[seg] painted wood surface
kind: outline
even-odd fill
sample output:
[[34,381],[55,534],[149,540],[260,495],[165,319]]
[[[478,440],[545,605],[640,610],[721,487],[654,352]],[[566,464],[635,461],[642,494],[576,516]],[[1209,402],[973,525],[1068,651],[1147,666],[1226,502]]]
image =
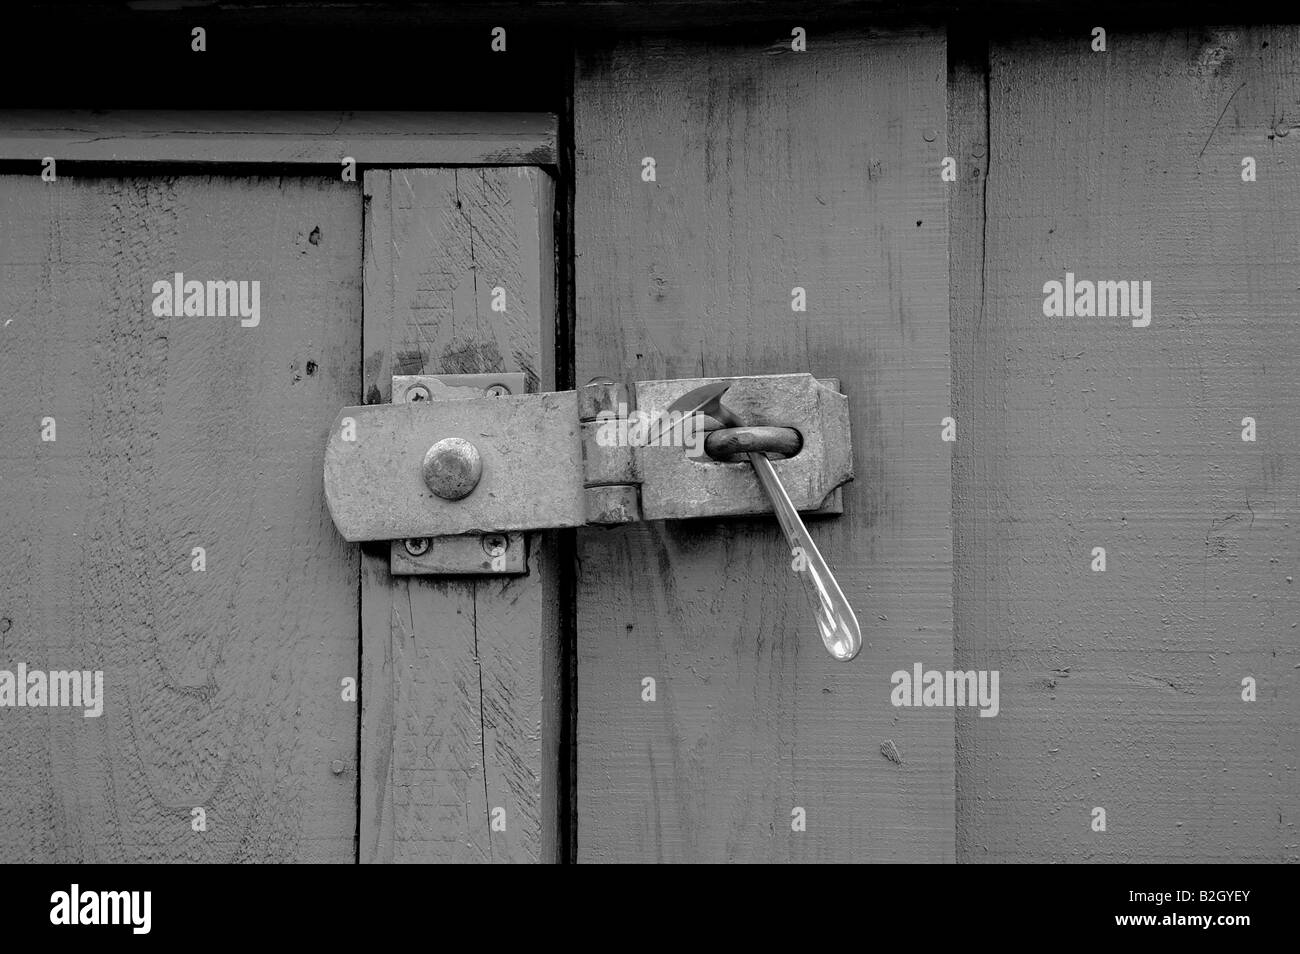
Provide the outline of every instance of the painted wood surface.
[[302,112],[186,111],[67,111],[13,110],[0,112],[0,159],[40,161],[43,157],[81,161],[273,164],[310,163],[338,166],[345,156],[362,165],[494,164],[547,164],[556,162],[556,118],[544,113]]
[[[329,524],[320,484],[321,454],[333,412],[356,396],[361,295],[361,197],[359,187],[315,179],[191,177],[41,180],[33,175],[0,177],[0,527],[0,668],[103,670],[104,706],[98,719],[70,709],[0,708],[0,860],[7,862],[350,862],[355,857],[357,705],[342,699],[341,679],[357,675],[357,559]],[[154,317],[152,285],[179,272],[194,280],[260,280],[260,322],[244,328],[237,317]],[[194,547],[205,548],[206,570],[192,571]],[[44,418],[55,419],[54,442],[40,440]],[[206,831],[193,831],[194,808],[206,811]]]
[[[771,46],[711,46],[687,41],[630,43],[581,55],[576,76],[577,381],[602,373],[623,380],[804,371],[841,378],[852,411],[856,481],[845,488],[844,516],[816,523],[811,530],[860,618],[870,647],[853,663],[836,663],[825,653],[775,518],[670,522],[579,532],[577,813],[579,861],[951,860],[953,856],[953,720],[951,710],[894,708],[890,674],[918,662],[945,670],[952,664],[950,446],[939,439],[949,402],[947,193],[938,175],[945,115],[945,42],[938,34],[823,38],[805,54],[790,54],[774,33]],[[790,310],[795,285],[808,292],[807,313]],[[656,182],[642,181],[644,157],[656,159]],[[807,831],[792,831],[796,808],[806,811]],[[645,678],[655,679],[655,702],[642,701]]]
[[[964,861],[1296,861],[1300,850],[1300,692],[1296,637],[1300,623],[1300,390],[1300,351],[1295,347],[1297,274],[1300,269],[1300,51],[1294,30],[1251,28],[1108,36],[1108,53],[1093,53],[1085,39],[997,43],[991,53],[983,298],[956,354],[962,453],[972,460],[957,469],[957,658],[1002,672],[1002,713],[959,723],[957,856]],[[1123,318],[1044,318],[1044,285],[1069,271],[1080,278],[1152,281],[1151,325],[1139,329]],[[980,294],[968,236],[960,247],[968,267],[953,279],[973,295]],[[950,147],[976,166],[973,136]],[[1243,157],[1256,159],[1258,182],[1242,182]],[[1242,701],[1244,678],[1257,680],[1258,701]],[[1106,572],[1092,571],[1094,546],[1106,549]],[[1257,421],[1257,441],[1242,441],[1244,417]],[[1106,809],[1106,832],[1091,829],[1097,807]]]
[[[556,610],[558,580],[551,541],[532,535],[528,577],[470,579],[391,577],[387,544],[365,546],[362,561],[363,716],[362,721],[361,860],[365,862],[455,861],[460,862],[552,861],[558,857],[559,643]],[[554,390],[553,186],[544,171],[521,169],[374,170],[366,173],[364,387],[366,404],[390,401],[392,374],[525,371],[531,390]],[[491,308],[495,287],[505,289],[505,312]]]

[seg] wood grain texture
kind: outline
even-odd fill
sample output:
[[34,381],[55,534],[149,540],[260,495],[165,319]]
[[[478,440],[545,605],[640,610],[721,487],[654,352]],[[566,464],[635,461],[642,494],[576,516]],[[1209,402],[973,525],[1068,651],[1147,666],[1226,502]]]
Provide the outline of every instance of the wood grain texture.
[[[387,544],[365,548],[362,559],[363,711],[362,726],[361,861],[554,861],[558,854],[559,649],[555,604],[557,580],[550,543],[533,536],[527,577],[482,580],[390,577]],[[533,391],[554,389],[553,186],[540,169],[375,170],[366,173],[365,402],[389,402],[392,374],[453,373],[523,370]],[[491,310],[492,288],[506,289],[506,312]],[[505,808],[505,831],[490,830],[491,812]]]
[[48,155],[58,160],[133,162],[320,164],[338,165],[345,156],[361,165],[508,164],[547,164],[556,162],[556,117],[541,113],[301,112],[258,113],[235,111],[69,111],[11,110],[0,113],[0,159],[39,161]]
[[[900,35],[824,37],[806,54],[681,42],[631,42],[581,54],[576,79],[577,381],[603,373],[622,380],[803,371],[841,378],[852,412],[856,481],[845,488],[844,515],[811,528],[873,644],[854,663],[836,664],[823,649],[775,519],[683,521],[579,532],[578,651],[578,854],[581,861],[951,860],[953,856],[953,722],[951,710],[893,708],[889,675],[918,661],[945,670],[951,665],[950,447],[938,438],[949,405],[947,196],[938,172],[945,123],[945,45],[940,35]],[[792,287],[808,290],[808,313],[791,313]],[[657,159],[657,182],[641,181],[641,159]],[[657,702],[642,702],[642,678],[656,679]],[[807,811],[807,832],[790,830],[795,807]],[[901,765],[880,754],[887,739],[901,752]]]
[[[354,398],[360,366],[361,189],[329,180],[219,177],[66,179],[46,184],[33,175],[0,177],[0,526],[0,667],[102,669],[106,699],[98,720],[69,709],[0,709],[0,860],[7,862],[350,862],[355,858],[357,705],[341,700],[341,679],[357,674],[357,556],[332,529],[320,486],[321,451],[336,407]],[[261,280],[261,324],[245,329],[235,317],[154,317],[152,284],[178,271],[193,279]],[[56,418],[56,442],[40,442],[40,420]],[[191,570],[191,548],[206,548],[206,571]],[[206,832],[191,830],[193,807],[206,809]]]
[[[967,861],[1296,861],[1300,856],[1300,691],[1296,639],[1300,618],[1300,392],[1295,307],[1300,251],[1300,47],[1291,29],[1228,29],[1145,35],[1110,34],[1108,54],[1091,53],[1086,43],[997,43],[991,53],[986,288],[958,368],[963,453],[976,456],[970,469],[958,468],[959,568],[958,657],[1002,672],[1002,714],[959,724],[958,856]],[[1154,316],[1146,329],[1117,318],[1044,318],[1043,284],[1070,271],[1090,279],[1152,280]],[[1107,548],[1107,572],[1089,570],[1095,545]],[[1258,182],[1241,181],[1244,156],[1258,160]],[[1242,678],[1258,680],[1258,702],[1242,702]],[[1258,442],[1241,441],[1241,420],[1258,421]],[[1106,808],[1107,832],[1090,830],[1091,810]]]

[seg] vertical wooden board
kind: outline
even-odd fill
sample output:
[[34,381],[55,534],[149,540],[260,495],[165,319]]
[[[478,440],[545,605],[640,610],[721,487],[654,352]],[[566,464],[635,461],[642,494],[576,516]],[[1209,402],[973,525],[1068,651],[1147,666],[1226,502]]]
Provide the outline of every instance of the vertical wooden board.
[[[1254,28],[1132,35],[1111,31],[1106,54],[1091,52],[1086,38],[998,45],[990,56],[990,141],[983,339],[962,390],[963,421],[978,463],[958,487],[957,509],[971,512],[975,538],[958,555],[973,565],[959,603],[959,655],[1002,671],[1002,713],[960,725],[958,852],[962,860],[1295,861],[1300,819],[1298,675],[1300,470],[1300,352],[1295,343],[1296,274],[1300,263],[1300,147],[1291,129],[1300,97],[1300,52],[1291,29]],[[1044,317],[1044,284],[1070,272],[1082,279],[1152,281],[1151,325],[1136,329],[1127,318]],[[1242,158],[1257,160],[1258,182],[1242,182]],[[1243,443],[1241,420],[1258,421],[1258,441]],[[1106,548],[1106,572],[1092,572],[1093,547]],[[1245,677],[1258,681],[1258,701],[1241,699]],[[1104,834],[1090,827],[1097,806],[1107,811]]]
[[[354,400],[360,366],[361,190],[328,180],[212,176],[90,179],[0,177],[0,522],[0,668],[103,670],[104,704],[98,719],[70,709],[0,708],[0,858],[7,862],[351,862],[355,853],[355,757],[359,710],[341,698],[341,679],[357,674],[357,558],[332,530],[319,479],[327,429],[339,405]],[[252,328],[231,317],[155,317],[153,284],[179,271],[189,279],[260,281],[260,322]],[[56,419],[54,443],[39,440],[44,417]],[[193,547],[206,550],[206,570],[192,571]],[[206,811],[206,831],[193,831],[193,808]]]
[[[949,404],[947,206],[939,171],[946,120],[944,41],[939,35],[818,36],[806,53],[790,53],[788,36],[766,48],[713,46],[681,40],[629,43],[581,55],[576,80],[577,381],[602,373],[624,380],[805,371],[840,378],[851,405],[856,481],[845,488],[844,516],[815,523],[813,533],[858,614],[870,647],[852,664],[835,663],[824,649],[775,519],[669,522],[579,533],[578,652],[578,856],[582,861],[951,860],[953,856],[953,715],[949,709],[891,706],[891,672],[951,667],[950,446],[939,439]],[[807,289],[808,312],[791,311],[795,286]],[[642,181],[644,157],[656,160],[656,182]],[[807,831],[791,831],[795,808],[806,810]],[[656,701],[642,699],[642,679],[656,679]],[[887,742],[902,756],[899,763],[881,753]]]
[[[362,729],[361,854],[362,861],[555,861],[558,854],[559,645],[556,613],[557,575],[550,545],[533,535],[527,577],[481,579],[391,577],[387,544],[362,549],[363,710]],[[390,401],[392,374],[525,371],[532,391],[554,389],[553,186],[545,172],[531,168],[370,170],[365,177],[366,212],[364,373],[367,404]],[[505,291],[505,311],[492,309],[495,287]],[[504,809],[504,831],[491,828],[493,810]]]

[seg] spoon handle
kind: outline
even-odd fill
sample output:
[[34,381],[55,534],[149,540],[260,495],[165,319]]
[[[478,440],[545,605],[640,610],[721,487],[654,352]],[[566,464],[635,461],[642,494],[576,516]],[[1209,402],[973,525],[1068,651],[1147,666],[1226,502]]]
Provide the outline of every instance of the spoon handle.
[[800,572],[814,610],[820,634],[826,648],[835,659],[845,661],[853,659],[862,648],[862,636],[856,616],[786,492],[769,459],[762,453],[750,452],[748,456],[763,487],[771,501],[781,526],[799,564],[806,565]]

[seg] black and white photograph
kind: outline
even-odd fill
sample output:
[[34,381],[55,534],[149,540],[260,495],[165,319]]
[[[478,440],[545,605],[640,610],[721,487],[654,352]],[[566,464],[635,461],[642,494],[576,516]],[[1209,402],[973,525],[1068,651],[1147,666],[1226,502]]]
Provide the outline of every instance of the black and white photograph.
[[126,939],[197,930],[163,892],[193,883],[277,885],[249,865],[540,864],[875,864],[999,866],[985,885],[1040,881],[1070,907],[1030,912],[1048,923],[1233,943],[1268,922],[1270,865],[1300,863],[1300,7],[1258,3],[1047,0],[638,0],[21,2],[0,11],[0,873],[34,891],[5,921]]

